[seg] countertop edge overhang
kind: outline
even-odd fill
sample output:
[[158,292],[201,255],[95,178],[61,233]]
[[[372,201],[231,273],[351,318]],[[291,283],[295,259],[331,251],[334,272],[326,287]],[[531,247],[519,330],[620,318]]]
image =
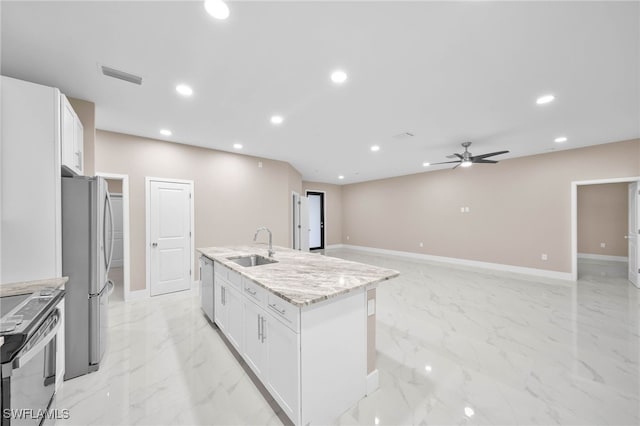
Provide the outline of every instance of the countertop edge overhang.
[[374,285],[391,279],[400,275],[398,271],[313,253],[304,252],[281,247],[274,247],[275,253],[273,257],[278,263],[249,267],[242,267],[228,258],[255,254],[268,257],[266,245],[254,245],[197,248],[198,252],[249,279],[292,304],[301,308],[343,295],[360,288]]
[[58,277],[56,278],[44,279],[38,280],[0,284],[0,297],[11,296],[33,293],[34,292],[39,291],[45,288],[59,288],[68,282],[68,277]]

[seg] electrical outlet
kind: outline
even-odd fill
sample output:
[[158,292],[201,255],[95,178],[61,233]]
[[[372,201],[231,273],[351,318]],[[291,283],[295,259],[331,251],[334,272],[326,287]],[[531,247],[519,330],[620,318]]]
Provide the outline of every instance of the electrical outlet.
[[263,166],[263,165],[262,161],[259,161],[258,164],[258,168],[262,168]]
[[601,248],[606,248],[606,244],[605,242],[601,242],[600,245]]
[[469,207],[465,207],[465,213],[466,213],[470,212],[470,208]]
[[424,246],[422,241],[421,243],[420,241],[419,246],[419,247],[423,247]]
[[541,260],[546,261],[548,260],[548,257],[546,253],[542,253],[544,254],[541,254]]
[[464,213],[465,212],[465,208],[463,207],[461,207],[460,210],[461,213]]
[[346,239],[349,240],[350,240],[350,236],[346,236]]

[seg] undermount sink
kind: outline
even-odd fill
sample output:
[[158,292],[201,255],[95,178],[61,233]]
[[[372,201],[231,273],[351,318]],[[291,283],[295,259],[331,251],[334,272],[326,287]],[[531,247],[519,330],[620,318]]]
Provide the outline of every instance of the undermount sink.
[[244,255],[246,256],[229,257],[228,260],[232,261],[237,264],[244,267],[251,267],[270,264],[279,262],[277,260],[271,259],[263,256],[257,255]]

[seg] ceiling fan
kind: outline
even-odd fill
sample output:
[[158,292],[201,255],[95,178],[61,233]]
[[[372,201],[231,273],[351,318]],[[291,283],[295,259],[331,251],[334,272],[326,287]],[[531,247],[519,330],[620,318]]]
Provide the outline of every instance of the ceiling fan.
[[471,142],[465,142],[461,144],[464,148],[464,152],[460,154],[457,153],[447,156],[447,158],[458,158],[454,161],[443,162],[430,164],[433,165],[442,164],[459,163],[452,168],[454,169],[460,166],[464,167],[468,167],[475,163],[481,163],[494,164],[499,162],[494,160],[489,160],[486,158],[502,154],[509,153],[507,150],[473,156],[468,150],[468,148],[471,144]]

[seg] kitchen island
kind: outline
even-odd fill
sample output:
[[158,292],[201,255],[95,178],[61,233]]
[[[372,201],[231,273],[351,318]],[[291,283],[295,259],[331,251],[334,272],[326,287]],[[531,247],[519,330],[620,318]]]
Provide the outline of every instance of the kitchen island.
[[[244,360],[291,421],[295,424],[326,424],[334,422],[338,416],[378,387],[378,372],[375,366],[375,308],[376,286],[382,282],[398,276],[397,271],[320,255],[276,247],[274,256],[270,258],[264,245],[201,248],[197,250],[213,262],[212,282],[202,282],[202,294],[213,297],[214,321],[230,344]],[[205,291],[211,285],[214,291]]]

